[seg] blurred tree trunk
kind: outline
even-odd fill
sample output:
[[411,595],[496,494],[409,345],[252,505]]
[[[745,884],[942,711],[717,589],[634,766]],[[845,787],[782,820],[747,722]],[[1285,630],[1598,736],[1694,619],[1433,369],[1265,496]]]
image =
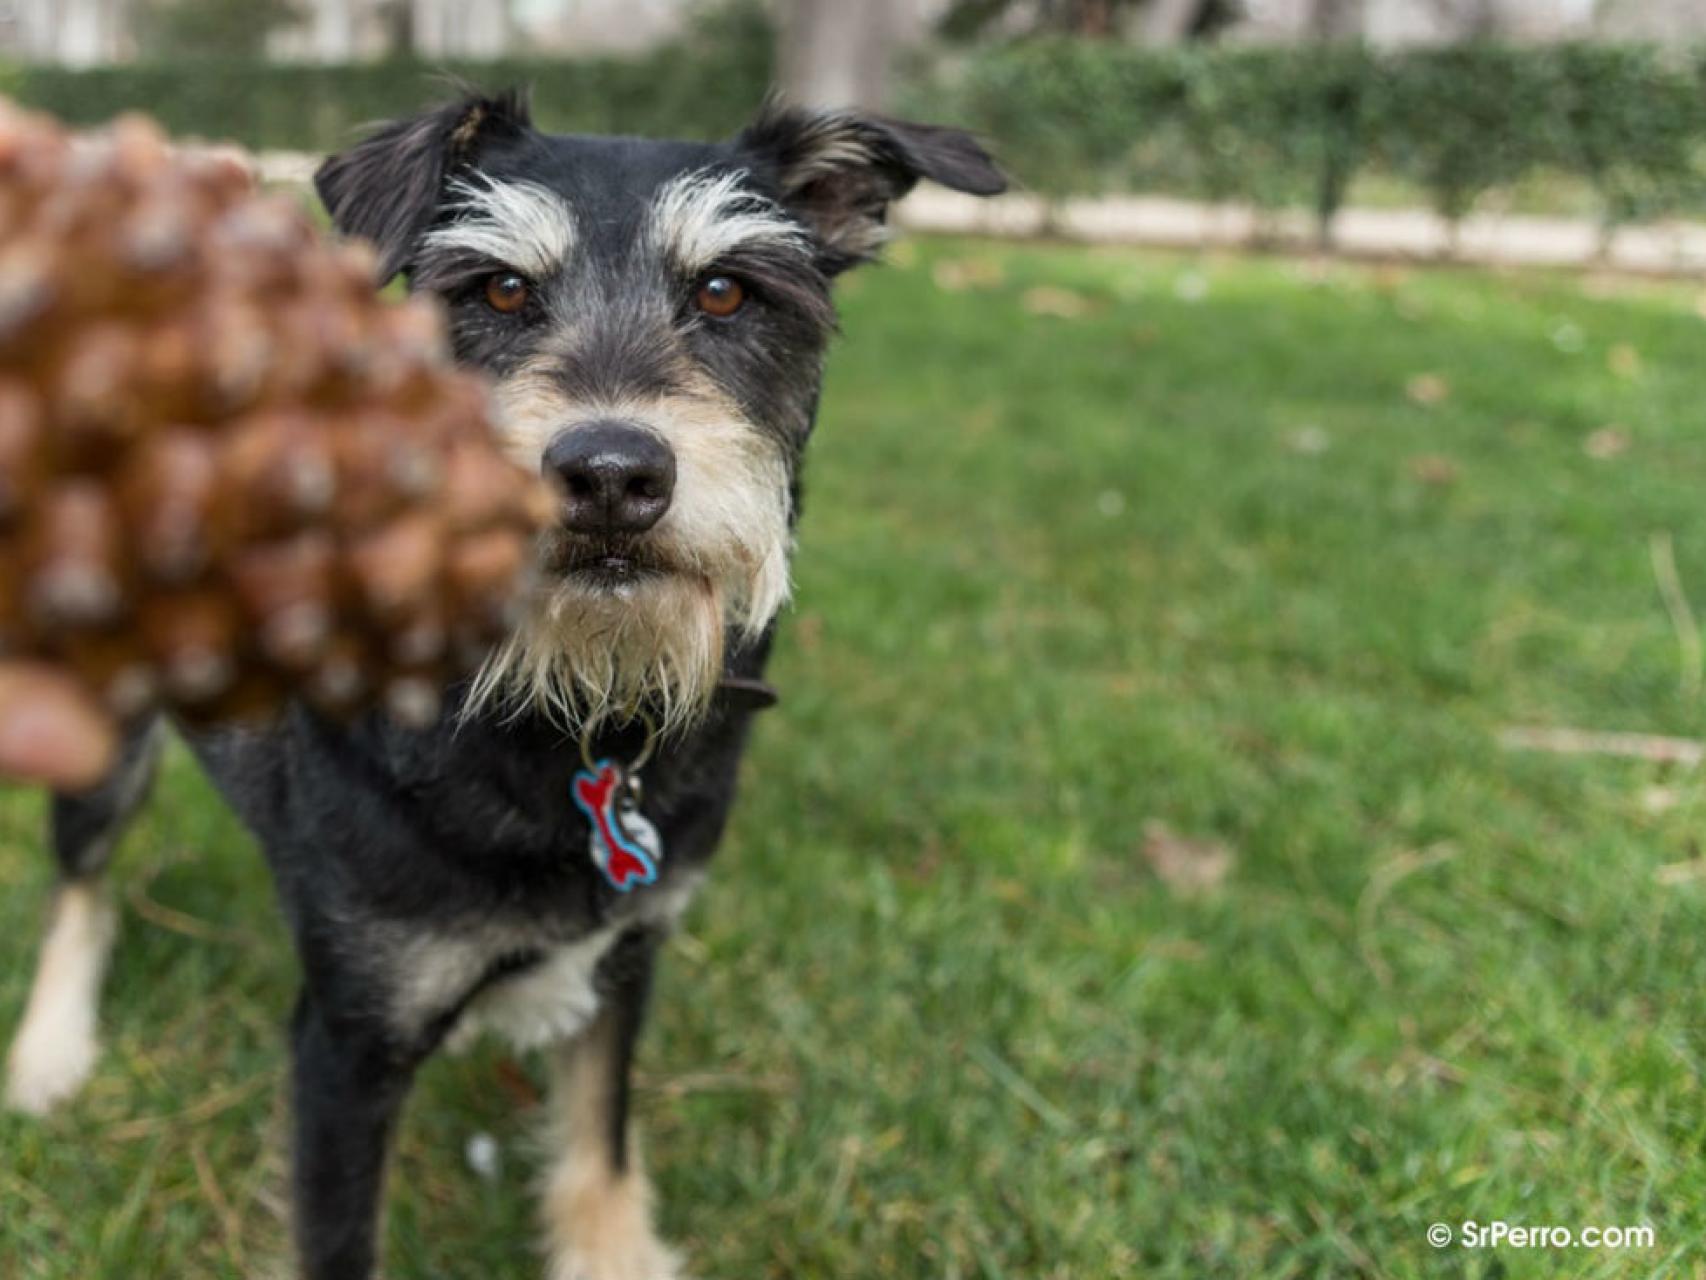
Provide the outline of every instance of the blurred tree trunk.
[[1204,6],[1203,0],[1152,0],[1144,7],[1139,25],[1139,33],[1144,43],[1152,45],[1169,45],[1181,43],[1190,35]]
[[812,106],[877,108],[883,105],[888,71],[898,29],[895,0],[867,0],[863,3],[851,3],[846,0],[788,0],[783,9],[780,43],[780,82],[788,100]]
[[410,0],[387,0],[379,12],[385,33],[385,50],[388,55],[405,57],[414,55],[417,49],[414,8]]
[[1114,34],[1113,7],[1112,0],[1076,0],[1073,16],[1073,24],[1078,34],[1093,37],[1106,37]]
[[1363,0],[1313,0],[1309,14],[1309,32],[1314,39],[1329,42],[1355,39],[1363,34]]

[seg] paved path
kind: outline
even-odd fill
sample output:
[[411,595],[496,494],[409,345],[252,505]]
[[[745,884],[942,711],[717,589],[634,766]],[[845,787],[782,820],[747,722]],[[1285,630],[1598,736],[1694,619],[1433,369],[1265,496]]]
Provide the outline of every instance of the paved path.
[[[1644,274],[1706,276],[1706,224],[1677,222],[1620,228],[1605,245],[1598,225],[1584,219],[1507,215],[1470,217],[1461,224],[1454,251],[1448,223],[1430,211],[1343,209],[1335,222],[1334,251],[1344,256],[1385,260],[1454,260],[1486,265],[1606,268]],[[1208,205],[1170,198],[1125,196],[1068,199],[1052,205],[1034,196],[1008,195],[989,202],[934,188],[918,190],[898,207],[898,222],[912,230],[1017,237],[1051,235],[1087,242],[1183,247],[1259,248],[1315,252],[1315,221],[1305,213],[1289,212],[1259,216],[1249,208]]]
[[[1677,222],[1620,228],[1605,245],[1597,225],[1584,219],[1507,215],[1477,215],[1462,222],[1454,252],[1448,224],[1430,211],[1355,209],[1342,210],[1335,225],[1335,252],[1353,258],[1426,261],[1447,258],[1483,265],[1605,268],[1649,275],[1706,276],[1706,224]],[[1313,253],[1316,247],[1313,219],[1297,211],[1259,216],[1249,208],[1210,205],[1162,197],[1114,196],[1049,202],[1023,193],[982,200],[926,185],[899,204],[895,220],[906,229],[1015,238],[1054,236],[1086,242],[1185,248],[1261,248]],[[301,153],[270,152],[255,157],[258,170],[266,181],[304,183],[310,181],[317,158]]]

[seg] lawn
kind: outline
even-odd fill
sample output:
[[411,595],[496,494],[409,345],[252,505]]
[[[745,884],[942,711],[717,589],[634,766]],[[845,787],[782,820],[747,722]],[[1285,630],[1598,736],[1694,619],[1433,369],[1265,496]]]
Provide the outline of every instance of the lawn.
[[[1706,1275],[1706,862],[1701,774],[1654,762],[1509,751],[1497,739],[1505,725],[1706,734],[1699,684],[1653,568],[1667,536],[1683,590],[1706,609],[1706,319],[1695,291],[1529,275],[1416,272],[936,241],[901,245],[893,265],[849,280],[801,531],[798,596],[774,670],[785,702],[762,721],[719,872],[670,948],[638,1103],[667,1227],[704,1279]],[[0,1117],[0,1275],[38,1280],[196,1280],[264,1273],[280,1250],[280,1029],[292,997],[292,967],[254,851],[180,754],[116,871],[125,909],[102,1068],[84,1098],[47,1124]],[[427,1069],[401,1139],[389,1224],[391,1280],[531,1277],[534,1064],[484,1050]],[[49,880],[35,795],[0,801],[0,1028],[18,1015]],[[1650,1249],[1432,1248],[1427,1225],[1500,1220],[1537,1227],[1653,1226]],[[463,1152],[480,1133],[500,1144],[495,1177],[474,1173]]]

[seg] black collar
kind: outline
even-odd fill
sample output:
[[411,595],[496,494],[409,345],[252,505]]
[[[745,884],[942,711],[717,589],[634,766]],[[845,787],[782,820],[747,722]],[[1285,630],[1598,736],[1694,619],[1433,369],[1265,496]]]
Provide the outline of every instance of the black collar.
[[777,705],[779,698],[777,690],[767,682],[759,678],[734,675],[725,675],[719,683],[717,693],[719,700],[732,710],[760,711]]

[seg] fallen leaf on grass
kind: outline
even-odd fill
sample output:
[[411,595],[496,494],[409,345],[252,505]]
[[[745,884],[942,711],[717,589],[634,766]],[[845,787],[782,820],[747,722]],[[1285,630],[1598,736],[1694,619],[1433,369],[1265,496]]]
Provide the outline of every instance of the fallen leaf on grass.
[[1310,425],[1298,428],[1287,434],[1285,441],[1286,447],[1293,452],[1307,456],[1317,456],[1327,451],[1331,443],[1329,434],[1322,427]]
[[1189,303],[1201,302],[1208,296],[1210,289],[1208,278],[1200,272],[1188,271],[1178,277],[1174,285],[1174,294],[1179,300]]
[[1630,436],[1621,427],[1609,426],[1590,433],[1583,442],[1583,450],[1590,458],[1603,461],[1615,458],[1626,452],[1630,445]]
[[1460,467],[1453,459],[1442,455],[1428,454],[1410,458],[1407,465],[1411,477],[1420,483],[1431,486],[1444,487],[1455,483],[1460,475]]
[[1695,882],[1706,878],[1706,859],[1695,858],[1687,861],[1667,864],[1659,867],[1654,871],[1654,881],[1663,886],[1672,886]]
[[795,644],[803,651],[810,652],[819,648],[822,642],[824,626],[822,615],[817,613],[806,613],[797,618],[793,628]]
[[1424,406],[1432,406],[1442,403],[1449,398],[1451,391],[1450,383],[1443,377],[1435,373],[1421,373],[1410,378],[1406,385],[1406,395],[1414,403]]
[[505,1056],[497,1061],[495,1068],[496,1083],[512,1104],[520,1108],[528,1108],[539,1105],[543,1099],[538,1087],[522,1065],[513,1058]]
[[1374,287],[1381,292],[1390,293],[1395,292],[1409,281],[1412,273],[1406,269],[1388,264],[1376,266],[1371,273],[1370,278]]
[[1626,342],[1620,342],[1612,346],[1608,352],[1607,359],[1608,369],[1616,376],[1627,379],[1637,378],[1642,370],[1642,362],[1639,352],[1633,345]]
[[1323,286],[1333,283],[1335,276],[1335,264],[1326,257],[1316,256],[1298,262],[1292,267],[1294,278],[1307,286]]
[[961,292],[974,289],[988,289],[1000,286],[1005,281],[1005,272],[999,261],[990,258],[945,259],[937,263],[932,270],[932,278],[937,287],[950,292]]
[[1077,319],[1089,314],[1093,308],[1090,300],[1083,295],[1060,287],[1043,285],[1034,287],[1026,291],[1022,298],[1022,305],[1029,314],[1066,319]]
[[964,414],[960,421],[961,428],[969,438],[979,438],[986,435],[996,427],[1000,420],[1000,411],[998,405],[991,403],[985,403],[973,407]]
[[1435,1084],[1460,1085],[1467,1077],[1463,1071],[1448,1061],[1414,1048],[1407,1048],[1400,1053],[1396,1064],[1398,1077],[1395,1083],[1401,1086],[1412,1079],[1422,1079]]
[[1647,787],[1640,793],[1640,806],[1647,814],[1658,815],[1674,810],[1682,801],[1684,795],[1678,788],[1656,785]]
[[1156,876],[1173,891],[1185,896],[1203,895],[1219,888],[1233,867],[1236,858],[1229,846],[1217,840],[1181,836],[1160,820],[1151,820],[1145,824],[1142,853]]

